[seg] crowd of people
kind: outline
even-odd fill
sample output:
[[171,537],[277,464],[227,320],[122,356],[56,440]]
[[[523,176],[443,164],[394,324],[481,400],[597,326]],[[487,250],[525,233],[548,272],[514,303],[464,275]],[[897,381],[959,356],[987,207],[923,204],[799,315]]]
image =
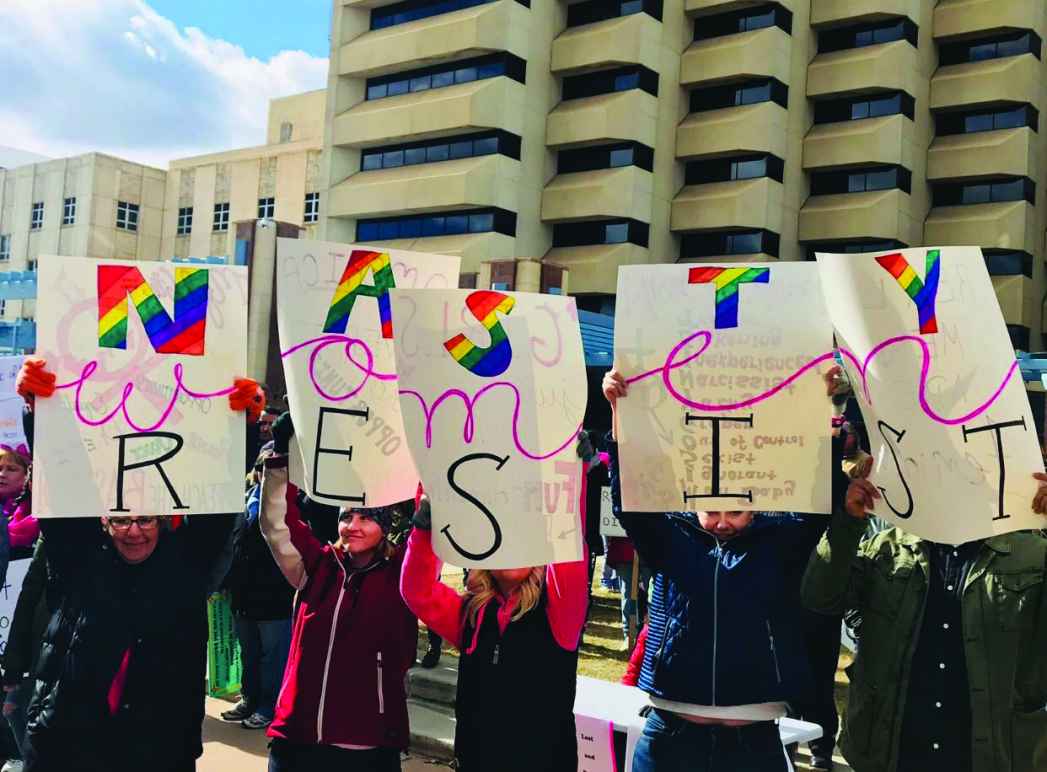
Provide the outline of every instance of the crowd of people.
[[[415,663],[420,620],[431,637],[423,665],[435,666],[443,639],[459,651],[454,752],[458,772],[572,772],[578,768],[574,705],[578,662],[599,551],[613,571],[599,580],[621,582],[623,631],[636,637],[626,681],[647,693],[646,724],[632,760],[635,772],[778,772],[792,768],[777,722],[792,715],[821,725],[824,737],[811,745],[813,767],[830,770],[838,730],[833,688],[844,618],[858,641],[839,748],[855,772],[1045,772],[1047,765],[1047,539],[1042,532],[1018,532],[956,546],[931,543],[869,517],[878,491],[858,422],[845,420],[846,380],[836,367],[825,376],[833,405],[833,515],[728,511],[653,513],[623,512],[616,428],[618,404],[629,395],[627,381],[614,369],[602,381],[613,428],[606,437],[581,435],[577,450],[592,481],[581,508],[590,558],[555,565],[468,571],[463,592],[443,583],[431,536],[431,504],[421,487],[414,499],[390,506],[333,508],[311,500],[288,480],[292,416],[267,407],[264,387],[239,379],[228,402],[250,425],[246,463],[246,504],[243,512],[174,518],[139,515],[36,520],[32,514],[30,449],[0,447],[0,565],[32,555],[3,654],[4,709],[18,755],[4,772],[190,772],[202,753],[208,598],[219,589],[229,596],[243,659],[242,695],[221,717],[270,736],[268,772],[393,772],[410,740],[405,676]],[[41,359],[28,359],[18,378],[31,445],[34,404],[54,393],[55,379]],[[592,526],[601,474],[610,485],[614,513],[628,537],[604,543]],[[1047,476],[1039,475],[1033,511],[1047,514]]]

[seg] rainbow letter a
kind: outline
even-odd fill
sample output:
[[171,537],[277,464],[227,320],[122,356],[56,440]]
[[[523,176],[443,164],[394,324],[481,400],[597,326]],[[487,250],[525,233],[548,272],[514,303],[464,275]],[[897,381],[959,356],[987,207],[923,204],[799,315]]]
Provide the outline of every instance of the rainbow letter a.
[[[349,257],[347,264],[334,295],[329,309],[324,328],[325,333],[345,334],[356,299],[361,296],[377,298],[382,335],[383,339],[392,339],[393,335],[389,290],[396,287],[389,254],[365,250],[354,250]],[[363,284],[363,280],[369,272],[373,274],[373,286]]]
[[128,310],[127,295],[134,303],[154,351],[158,353],[198,356],[205,354],[205,345],[209,273],[207,269],[188,267],[175,267],[175,292],[174,321],[168,314],[137,267],[118,265],[100,265],[97,272],[99,315],[99,346],[103,348],[127,349]]

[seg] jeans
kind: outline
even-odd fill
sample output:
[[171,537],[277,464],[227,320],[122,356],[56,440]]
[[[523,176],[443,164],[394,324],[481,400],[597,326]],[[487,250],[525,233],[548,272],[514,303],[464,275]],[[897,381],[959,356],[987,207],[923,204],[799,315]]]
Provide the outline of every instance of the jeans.
[[26,730],[28,704],[32,696],[34,681],[30,678],[26,678],[11,691],[6,693],[4,704],[4,714],[12,732],[20,755],[24,758],[24,752],[23,747]]
[[633,563],[616,563],[613,567],[621,582],[621,615],[623,626],[623,636],[628,639],[629,621],[637,611],[636,606],[640,603],[640,611],[635,630],[637,636],[644,625],[644,613],[646,606],[647,585],[649,581],[649,575],[645,566],[641,564],[636,602],[631,597]]
[[291,638],[291,620],[257,621],[238,615],[235,619],[237,636],[240,644],[243,668],[241,687],[242,697],[253,710],[269,719],[274,717],[276,700],[281,686],[288,656]]
[[293,743],[280,739],[274,739],[270,745],[268,772],[401,772],[400,751],[392,748],[379,748],[367,750],[349,750],[327,745],[310,745]]
[[738,727],[694,724],[668,712],[652,709],[633,757],[633,772],[786,772],[792,768],[785,755],[777,725],[769,721]]

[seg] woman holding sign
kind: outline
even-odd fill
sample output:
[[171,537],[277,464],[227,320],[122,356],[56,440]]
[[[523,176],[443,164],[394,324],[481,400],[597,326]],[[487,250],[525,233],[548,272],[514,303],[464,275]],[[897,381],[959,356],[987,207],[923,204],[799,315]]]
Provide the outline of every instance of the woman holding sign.
[[[455,754],[460,772],[573,772],[577,769],[577,745],[573,712],[578,652],[588,604],[588,568],[586,560],[556,565],[496,570],[470,569],[464,597],[438,580],[440,566],[431,546],[431,522],[427,497],[423,497],[415,517],[415,528],[409,539],[401,586],[405,601],[424,623],[461,651],[456,701]],[[506,742],[509,727],[506,709],[529,720],[525,742]]]

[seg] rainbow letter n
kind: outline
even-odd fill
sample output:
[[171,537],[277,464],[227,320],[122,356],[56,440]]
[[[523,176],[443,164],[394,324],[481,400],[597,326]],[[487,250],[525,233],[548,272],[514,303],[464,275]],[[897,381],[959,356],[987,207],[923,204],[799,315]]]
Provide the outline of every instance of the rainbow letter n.
[[158,353],[198,356],[205,354],[205,344],[209,273],[207,269],[188,267],[175,267],[175,291],[174,320],[169,316],[138,268],[128,266],[100,265],[97,272],[99,315],[99,347],[126,349],[129,309],[125,298],[129,295],[137,310],[153,349]]
[[935,304],[939,284],[940,270],[940,250],[928,250],[926,257],[926,268],[925,277],[922,281],[902,254],[894,253],[874,258],[884,269],[891,274],[917,307],[920,334],[932,334],[938,332]]
[[[378,302],[378,307],[382,336],[385,340],[393,338],[393,332],[389,289],[396,288],[389,254],[365,250],[354,250],[350,256],[331,303],[324,327],[324,333],[345,334],[356,299],[361,296],[376,298]],[[373,274],[373,286],[363,284],[363,280],[369,272]]]
[[693,284],[713,283],[715,287],[715,329],[722,329],[738,327],[738,311],[740,303],[740,285],[748,283],[769,283],[771,269],[764,267],[760,268],[746,267],[731,268],[698,266],[690,269],[688,283]]

